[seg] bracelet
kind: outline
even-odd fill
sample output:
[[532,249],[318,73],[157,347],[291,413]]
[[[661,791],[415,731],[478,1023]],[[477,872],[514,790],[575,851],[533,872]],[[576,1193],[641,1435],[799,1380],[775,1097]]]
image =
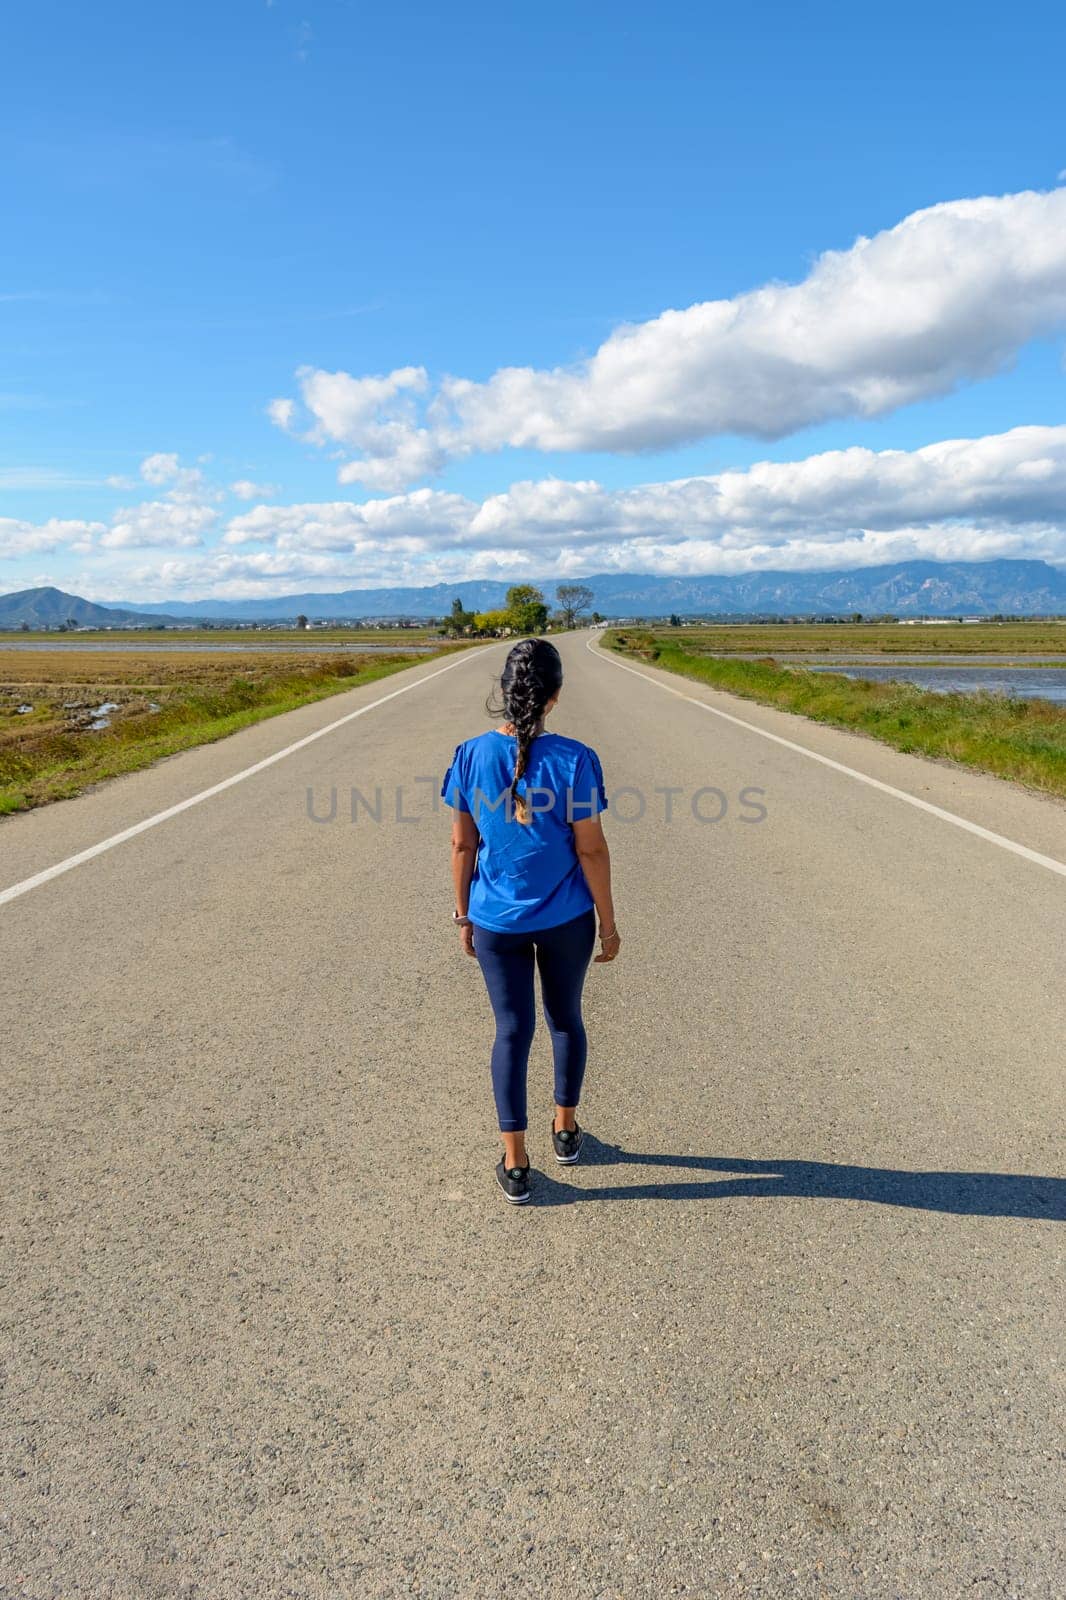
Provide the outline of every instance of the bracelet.
[[601,943],[613,938],[618,937],[617,924],[609,933],[605,934],[601,932],[599,936]]
[[453,924],[457,927],[471,925],[471,918],[467,915],[462,915],[457,911],[453,911]]

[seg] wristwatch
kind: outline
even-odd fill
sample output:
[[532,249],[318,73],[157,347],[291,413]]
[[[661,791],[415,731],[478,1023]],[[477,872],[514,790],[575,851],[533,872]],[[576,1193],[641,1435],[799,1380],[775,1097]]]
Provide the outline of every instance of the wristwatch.
[[462,915],[456,910],[452,915],[453,924],[457,927],[462,926],[471,925],[471,918],[467,915]]

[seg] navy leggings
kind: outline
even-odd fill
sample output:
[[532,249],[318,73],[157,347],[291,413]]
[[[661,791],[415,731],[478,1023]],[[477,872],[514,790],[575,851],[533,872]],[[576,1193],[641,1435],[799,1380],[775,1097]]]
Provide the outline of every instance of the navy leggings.
[[587,1057],[587,1038],[581,1014],[581,994],[595,939],[595,912],[592,908],[566,923],[529,933],[500,933],[474,926],[473,940],[496,1020],[496,1035],[491,1058],[493,1090],[501,1132],[527,1129],[527,1066],[535,1025],[534,963],[539,970],[544,1009],[553,1048],[555,1103],[567,1107],[578,1105]]

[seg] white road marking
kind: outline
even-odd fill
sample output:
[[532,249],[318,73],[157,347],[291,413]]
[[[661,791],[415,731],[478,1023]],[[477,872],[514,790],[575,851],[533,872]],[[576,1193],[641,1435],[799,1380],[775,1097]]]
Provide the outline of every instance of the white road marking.
[[732,723],[928,813],[1066,878],[1066,864],[1029,848],[944,809],[790,740],[721,710],[621,661],[605,650],[594,650],[592,639],[586,641],[586,649],[600,658],[709,713]]
[[365,714],[482,654],[482,649],[465,651],[458,659],[359,708],[220,782],[0,892],[0,906],[59,876],[256,774]]

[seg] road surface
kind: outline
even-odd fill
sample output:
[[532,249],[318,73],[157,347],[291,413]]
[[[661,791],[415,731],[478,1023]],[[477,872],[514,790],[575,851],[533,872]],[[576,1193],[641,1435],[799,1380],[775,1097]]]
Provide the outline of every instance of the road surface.
[[3,1033],[3,1472],[0,1499],[0,1594],[44,1600],[542,1596],[621,1600],[651,1597],[1060,1597],[1066,1588],[1062,1542],[1063,964],[1066,937],[1066,807],[645,669],[626,671],[581,633],[562,641],[567,681],[552,725],[596,746],[604,762],[623,954],[588,978],[591,1051],[580,1118],[593,1137],[578,1168],[558,1169],[550,1154],[551,1080],[545,1031],[535,1040],[530,1096],[534,1205],[510,1209],[493,1181],[498,1145],[487,1064],[492,1029],[479,971],[449,927],[448,814],[430,800],[457,741],[489,725],[482,703],[505,647],[419,666],[0,826]]

